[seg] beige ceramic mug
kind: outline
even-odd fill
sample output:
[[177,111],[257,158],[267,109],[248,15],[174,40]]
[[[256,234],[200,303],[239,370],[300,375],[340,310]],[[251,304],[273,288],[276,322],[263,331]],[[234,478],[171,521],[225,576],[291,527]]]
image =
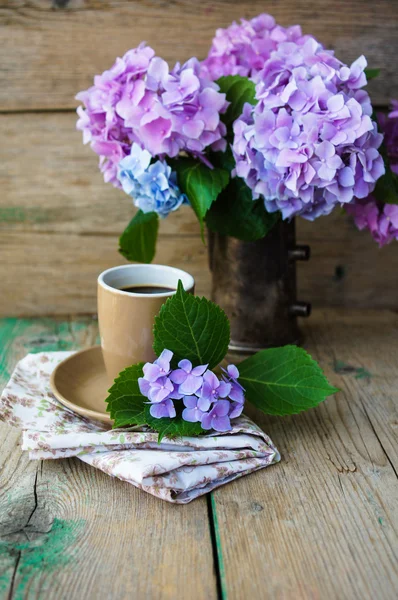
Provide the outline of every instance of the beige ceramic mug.
[[[194,278],[186,272],[176,268],[160,265],[133,264],[115,267],[102,272],[98,279],[98,315],[102,352],[108,377],[111,383],[122,370],[134,363],[152,361],[155,357],[152,347],[153,341],[153,330],[154,320],[164,302],[174,294],[179,280],[181,280],[185,290],[194,293]],[[136,286],[146,286],[170,288],[174,291],[169,291],[157,293],[136,293],[126,292],[121,289]]]

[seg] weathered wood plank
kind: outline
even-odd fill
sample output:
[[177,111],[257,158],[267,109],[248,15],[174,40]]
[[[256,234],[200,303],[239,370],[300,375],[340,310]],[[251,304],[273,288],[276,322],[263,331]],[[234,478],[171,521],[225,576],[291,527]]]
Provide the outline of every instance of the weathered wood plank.
[[[8,142],[0,146],[0,250],[1,254],[0,275],[3,284],[0,302],[0,315],[86,313],[95,311],[95,278],[101,270],[124,261],[117,252],[117,238],[133,214],[131,202],[123,193],[104,183],[97,168],[95,155],[81,143],[80,134],[74,130],[75,118],[73,114],[34,114],[30,115],[0,115],[0,136]],[[367,233],[357,231],[349,218],[343,218],[337,210],[330,217],[320,219],[314,224],[299,219],[297,225],[299,242],[311,244],[313,255],[311,262],[299,265],[299,292],[302,299],[312,301],[315,306],[398,307],[397,287],[398,257],[395,244],[379,250]],[[200,242],[197,222],[190,208],[183,208],[161,222],[159,248],[156,260],[185,268],[197,278],[199,293],[210,295],[210,279],[205,248]],[[21,280],[25,286],[21,294]]]
[[214,493],[213,504],[216,514],[222,559],[225,570],[224,584],[229,600],[254,597],[277,598],[349,600],[353,598],[394,600],[398,584],[398,483],[396,467],[397,423],[397,365],[394,359],[398,329],[398,316],[393,313],[319,311],[308,324],[306,346],[341,392],[307,413],[289,418],[268,418],[257,412],[249,411],[270,435],[282,453],[282,462],[276,467],[244,479]]
[[[0,271],[2,278],[2,292],[0,298],[0,315],[31,315],[76,313],[92,313],[96,311],[96,280],[102,270],[126,262],[117,252],[117,238],[94,235],[80,236],[72,234],[29,233],[15,234],[4,232],[0,237],[0,252],[3,266]],[[209,295],[206,248],[198,237],[179,240],[169,236],[162,239],[155,257],[155,262],[179,267],[191,273],[195,277],[197,293]]]
[[[104,183],[102,175],[97,168],[98,158],[87,146],[83,146],[81,132],[76,131],[76,115],[72,113],[0,115],[0,136],[8,142],[0,146],[0,230],[74,233],[79,234],[98,232],[119,236],[134,214],[132,200],[123,192]],[[199,228],[189,209],[176,212],[172,219],[163,220],[161,231],[166,234],[187,233],[199,235]]]
[[190,0],[177,2],[159,3],[152,0],[120,1],[72,0],[68,2],[57,0],[52,4],[47,0],[23,1],[3,0],[0,16],[0,70],[2,81],[0,92],[0,110],[10,110],[68,108],[73,107],[76,92],[90,85],[93,75],[111,66],[115,58],[144,39],[170,62],[183,61],[194,55],[202,58],[206,55],[216,28],[226,26],[233,20],[243,16],[249,18],[267,10],[283,25],[301,23],[305,32],[313,34],[328,47],[334,47],[339,57],[346,62],[352,61],[360,54],[366,54],[370,64],[384,69],[382,75],[372,86],[376,103],[386,103],[398,93],[398,81],[395,75],[396,54],[398,50],[396,32],[398,21],[397,4],[388,0],[380,0],[376,3],[371,0],[338,0],[332,3],[327,0],[318,0],[316,6],[311,2],[263,2],[259,0],[244,2],[222,0],[197,2]]
[[[181,584],[186,597],[209,599],[216,598],[216,587],[206,499],[200,499],[190,506],[173,506],[154,498],[75,459],[52,461],[30,461],[20,450],[20,432],[2,423],[0,429],[0,596],[12,599],[25,598],[73,599],[88,598],[156,598],[173,600],[181,596]],[[16,361],[28,351],[49,350],[84,347],[92,344],[97,334],[96,324],[90,318],[56,321],[50,319],[32,320],[6,320],[0,322],[0,363],[2,367],[0,386],[5,383]]]
[[[117,237],[108,236],[40,233],[13,233],[3,232],[0,239],[2,293],[0,297],[0,315],[32,315],[76,313],[94,313],[96,309],[96,278],[102,270],[126,261],[117,253]],[[336,224],[335,228],[325,232],[325,239],[312,241],[313,256],[310,262],[298,264],[300,300],[309,300],[316,306],[392,307],[397,308],[397,284],[398,254],[393,246],[380,251],[347,226],[346,238]],[[155,262],[172,265],[186,270],[195,276],[197,293],[211,297],[211,282],[207,259],[207,249],[198,237],[185,237],[164,236],[159,241]],[[357,245],[353,251],[349,243],[349,236],[356,236]],[[309,238],[301,238],[307,243]]]

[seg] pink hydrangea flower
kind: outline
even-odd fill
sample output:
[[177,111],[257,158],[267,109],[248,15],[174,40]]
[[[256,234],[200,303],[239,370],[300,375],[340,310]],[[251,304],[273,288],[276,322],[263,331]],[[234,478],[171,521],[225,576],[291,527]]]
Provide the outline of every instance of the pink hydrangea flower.
[[122,58],[118,58],[112,68],[94,78],[94,85],[76,96],[85,106],[77,108],[78,116],[77,128],[83,132],[83,141],[90,144],[92,148],[100,157],[100,167],[105,179],[118,187],[122,187],[117,178],[117,168],[120,161],[129,154],[131,146],[135,142],[154,156],[165,157],[175,157],[182,151],[200,157],[208,147],[219,150],[226,148],[226,129],[219,116],[227,109],[226,95],[219,92],[219,88],[201,69],[199,61],[193,58],[181,66],[178,62],[171,71],[166,62],[155,55],[154,50],[142,43],[138,48],[128,51]]
[[290,41],[302,44],[309,36],[303,36],[299,25],[285,28],[277,24],[272,16],[267,14],[262,14],[250,20],[241,19],[240,25],[234,22],[226,29],[218,29],[214,38],[207,58],[203,61],[202,65],[212,79],[215,80],[222,76],[233,75],[238,75],[250,77],[262,69],[265,62],[280,43]]
[[386,204],[382,206],[370,195],[366,200],[360,201],[347,205],[346,211],[354,217],[355,223],[359,230],[368,229],[376,242],[382,247],[394,240],[398,240],[398,205],[390,204]]

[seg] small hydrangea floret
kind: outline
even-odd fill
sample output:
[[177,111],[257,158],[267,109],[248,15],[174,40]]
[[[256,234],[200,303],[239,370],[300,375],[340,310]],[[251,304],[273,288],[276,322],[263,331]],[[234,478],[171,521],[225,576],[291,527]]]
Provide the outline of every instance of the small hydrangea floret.
[[171,369],[170,364],[174,354],[166,348],[159,357],[152,363],[146,363],[143,368],[143,377],[138,379],[139,388],[141,392],[150,402],[150,414],[155,418],[173,418],[179,413],[184,421],[194,423],[199,422],[204,430],[228,431],[232,428],[231,421],[242,413],[245,401],[244,388],[238,383],[239,371],[235,365],[228,365],[220,379],[205,365],[193,366],[190,360],[184,359],[179,362],[177,369]]

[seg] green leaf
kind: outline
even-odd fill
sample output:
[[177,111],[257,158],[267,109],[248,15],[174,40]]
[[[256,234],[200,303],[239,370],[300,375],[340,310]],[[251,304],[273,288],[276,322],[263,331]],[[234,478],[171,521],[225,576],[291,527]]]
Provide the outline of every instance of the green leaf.
[[221,168],[225,170],[229,173],[235,168],[236,164],[230,145],[229,144],[224,152],[219,151],[217,152],[211,152],[208,154],[209,162],[216,167]]
[[206,216],[206,224],[210,230],[225,235],[237,238],[241,240],[249,242],[261,239],[266,236],[271,229],[280,218],[280,212],[269,213],[265,210],[264,203],[261,199],[253,201],[252,192],[243,179],[237,178],[233,178],[226,188],[222,191],[217,200],[211,207]]
[[369,81],[377,77],[380,73],[380,69],[378,68],[367,68],[364,70],[367,80],[368,81]]
[[181,158],[173,163],[173,169],[177,172],[178,184],[182,192],[186,194],[193,209],[199,221],[203,233],[203,221],[206,214],[212,203],[221,191],[228,183],[229,179],[229,172],[216,166],[213,170],[198,160],[187,158]]
[[119,239],[119,251],[127,260],[145,263],[150,263],[153,259],[155,254],[158,229],[158,216],[155,212],[145,213],[139,210],[129,224]]
[[146,398],[141,394],[138,384],[138,378],[143,376],[142,368],[144,363],[140,363],[127,368],[119,374],[109,391],[109,395],[106,401],[108,405],[107,410],[114,421],[113,427],[116,428],[131,425],[143,425],[147,423],[146,414]]
[[286,346],[281,348],[267,349],[259,352],[239,364],[239,381],[246,390],[246,399],[266,414],[281,415],[295,414],[316,406],[328,396],[339,391],[330,385],[318,364],[301,348],[294,346]]
[[383,158],[385,167],[385,174],[377,180],[375,189],[372,193],[375,198],[381,202],[392,204],[398,204],[398,176],[392,171],[384,141],[379,149],[379,151]]
[[242,113],[244,104],[247,102],[253,105],[256,104],[255,93],[255,84],[250,80],[248,78],[237,75],[220,77],[216,82],[219,86],[221,92],[226,94],[227,100],[231,103],[225,114],[221,115],[222,121],[227,125],[231,125]]
[[200,298],[186,292],[179,280],[177,292],[162,305],[159,315],[155,318],[154,333],[154,351],[158,357],[164,349],[169,349],[174,353],[173,362],[174,367],[181,359],[189,359],[195,366],[209,364],[210,369],[218,365],[226,355],[230,338],[230,330],[229,321],[226,315],[219,306],[204,298]]
[[200,423],[191,423],[183,420],[181,416],[178,412],[182,413],[182,408],[179,412],[178,410],[182,402],[180,401],[175,403],[176,407],[177,415],[174,419],[165,418],[157,419],[151,416],[149,411],[150,407],[146,405],[146,420],[149,427],[159,433],[158,440],[159,444],[165,435],[170,438],[186,436],[191,437],[200,435],[204,433]]

